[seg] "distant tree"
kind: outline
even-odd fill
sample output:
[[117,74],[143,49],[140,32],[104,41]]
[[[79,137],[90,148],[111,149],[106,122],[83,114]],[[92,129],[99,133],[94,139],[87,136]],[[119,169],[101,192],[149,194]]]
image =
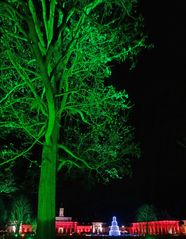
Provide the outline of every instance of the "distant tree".
[[32,218],[31,222],[32,230],[35,234],[37,227],[37,219],[36,218]]
[[5,169],[7,170],[0,171],[0,195],[4,194],[9,195],[13,193],[18,189],[15,183],[14,177],[13,174],[10,169]]
[[[128,122],[128,113],[131,105],[125,90],[118,91],[104,79],[111,77],[111,68],[114,63],[129,60],[134,67],[139,52],[146,47],[142,17],[137,14],[137,0],[53,0],[49,1],[43,0],[5,0],[0,2],[0,23],[2,27],[0,31],[0,63],[1,67],[0,102],[0,125],[2,133],[0,138],[4,143],[1,148],[0,154],[0,165],[13,164],[17,158],[27,158],[30,162],[30,166],[38,165],[40,169],[40,179],[38,197],[38,207],[37,238],[53,239],[55,234],[55,208],[56,172],[62,169],[66,171],[74,167],[80,170],[89,171],[93,175],[98,175],[107,181],[110,177],[119,178],[131,171],[130,159],[139,155],[139,147],[134,141],[133,129]],[[30,159],[29,153],[36,144],[40,145],[42,149],[42,158]],[[8,142],[9,137],[14,138],[13,142]]]
[[19,196],[21,197],[16,198],[12,203],[10,214],[10,216],[9,221],[16,226],[16,233],[19,233],[19,231],[21,223],[26,224],[31,222],[32,211],[31,206],[27,198],[23,196]]
[[157,218],[154,206],[153,205],[145,204],[144,204],[140,207],[139,207],[136,213],[136,221],[141,222],[146,222],[146,234],[149,234],[148,222],[151,221],[157,221]]

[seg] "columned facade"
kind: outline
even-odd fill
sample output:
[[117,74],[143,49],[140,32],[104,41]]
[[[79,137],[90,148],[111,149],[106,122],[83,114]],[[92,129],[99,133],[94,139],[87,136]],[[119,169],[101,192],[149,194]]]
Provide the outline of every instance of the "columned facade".
[[167,220],[165,221],[157,221],[143,222],[139,222],[131,223],[131,224],[128,228],[129,233],[134,234],[143,235],[147,233],[147,232],[152,235],[163,234],[161,235],[168,234],[178,234],[181,232],[180,229],[179,221],[177,220]]
[[76,232],[77,232],[77,222],[69,221],[70,222],[66,221],[56,221],[56,233],[59,234],[66,234],[71,235]]

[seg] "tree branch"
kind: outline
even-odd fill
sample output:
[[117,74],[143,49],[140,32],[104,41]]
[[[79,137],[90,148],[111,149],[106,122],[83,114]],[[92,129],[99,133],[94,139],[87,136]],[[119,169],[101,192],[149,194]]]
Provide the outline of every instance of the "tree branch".
[[81,169],[81,166],[75,162],[71,160],[67,159],[69,160],[65,159],[59,160],[60,162],[60,164],[59,164],[57,169],[58,173],[65,164],[70,164],[75,166],[80,169]]
[[1,163],[0,162],[0,166],[7,164],[13,161],[27,153],[33,148],[35,144],[37,144],[39,139],[43,136],[44,130],[43,132],[44,127],[42,127],[42,129],[40,131],[38,138],[32,143],[30,147],[29,147],[25,150],[18,154],[14,157],[7,160]]
[[23,70],[23,68],[18,65],[14,60],[14,59],[10,50],[8,50],[7,53],[10,60],[12,64],[15,68],[17,72],[22,79],[23,80],[24,80],[31,90],[36,100],[40,106],[40,108],[42,112],[46,117],[47,115],[47,113],[45,109],[46,107],[44,103],[39,96],[38,96],[34,86],[26,73],[27,72],[24,72],[22,73],[20,68],[22,68],[22,72]]
[[46,48],[42,32],[41,33],[40,25],[38,21],[36,12],[35,7],[32,1],[33,0],[29,0],[29,8],[34,22],[35,30],[37,34],[37,36],[39,40],[39,47],[41,51],[43,56],[46,54]]
[[68,107],[68,106],[64,108],[70,110],[74,113],[74,112],[79,114],[83,122],[87,124],[91,125],[85,118],[83,112],[81,110],[71,107]]
[[51,0],[50,3],[50,10],[48,24],[48,39],[47,46],[48,48],[53,38],[54,26],[55,9],[56,4],[56,0]]
[[43,82],[46,93],[46,96],[48,108],[48,124],[45,136],[46,143],[49,144],[50,144],[51,140],[51,136],[55,122],[56,112],[54,98],[53,91],[49,76],[48,75],[48,71],[47,67],[48,67],[47,63],[48,63],[41,54],[40,49],[38,46],[38,39],[36,30],[34,25],[34,21],[32,19],[28,19],[28,24],[30,32],[30,36],[31,40],[33,40],[32,48],[38,62],[38,63],[40,70],[41,78]]
[[87,160],[84,160],[75,155],[75,154],[64,145],[62,144],[58,144],[58,148],[62,149],[63,150],[69,155],[73,158],[80,162],[85,166],[90,169],[94,169],[85,161]]
[[47,15],[46,4],[45,0],[41,0],[42,8],[42,13],[44,25],[47,39],[47,43],[48,41],[48,30],[47,19]]

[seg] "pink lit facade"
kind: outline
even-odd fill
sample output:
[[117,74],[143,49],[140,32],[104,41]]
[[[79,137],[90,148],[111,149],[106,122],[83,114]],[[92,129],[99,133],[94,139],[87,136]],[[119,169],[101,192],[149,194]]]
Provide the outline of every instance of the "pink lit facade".
[[77,233],[80,234],[91,234],[92,232],[92,225],[77,225]]
[[148,229],[148,233],[152,235],[156,235],[161,234],[161,235],[172,234],[183,234],[185,230],[182,229],[184,229],[184,225],[179,226],[179,221],[177,220],[164,220],[160,221],[156,221],[144,222],[139,222],[131,223],[131,224],[128,228],[129,233],[132,234],[145,235],[147,232]]
[[57,234],[66,234],[70,235],[76,232],[77,230],[77,222],[69,221],[70,222],[66,221],[56,221],[56,230]]
[[59,215],[60,216],[56,217],[56,233],[59,235],[66,234],[71,235],[75,233],[82,234],[90,234],[92,231],[92,225],[79,225],[79,223],[75,221],[72,221],[72,217],[65,217],[64,214],[64,208],[60,208],[59,211]]
[[21,227],[21,231],[20,229],[21,233],[33,232],[32,231],[32,226],[27,224],[22,224]]
[[56,232],[58,235],[62,234],[66,234],[71,235],[75,233],[80,234],[88,234],[92,233],[92,225],[78,225],[78,222],[68,221],[70,222],[62,221],[56,221]]

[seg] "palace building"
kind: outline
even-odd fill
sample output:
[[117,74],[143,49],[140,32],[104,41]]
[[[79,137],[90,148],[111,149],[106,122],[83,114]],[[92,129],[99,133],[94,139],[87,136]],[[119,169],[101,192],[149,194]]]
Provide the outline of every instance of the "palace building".
[[160,235],[173,234],[186,234],[186,221],[172,220],[162,220],[160,221],[155,221],[143,222],[139,222],[131,223],[129,227],[128,228],[129,233],[131,234],[144,235],[147,233],[151,235],[155,235],[162,234]]
[[97,234],[101,234],[105,233],[105,224],[102,222],[93,222],[89,225],[82,225],[77,222],[72,220],[72,217],[65,217],[64,214],[64,208],[60,208],[59,211],[59,215],[60,216],[56,217],[56,230],[57,234],[67,234],[71,235],[75,233],[80,234],[90,234],[92,233]]
[[[160,234],[161,235],[174,234],[178,235],[182,234],[186,235],[186,220],[162,220],[160,221],[138,222],[134,222],[132,223],[128,226],[120,226],[119,229],[121,233],[121,235],[125,234],[140,235],[150,234],[151,235],[156,235]],[[59,214],[56,218],[56,234],[59,235],[65,235],[82,234],[86,235],[95,234],[99,234],[108,235],[110,227],[103,222],[96,222],[96,221],[89,224],[83,225],[85,224],[82,225],[78,222],[72,220],[72,217],[68,217],[64,216],[64,208],[60,208],[59,210]],[[32,232],[32,227],[31,225],[21,224],[20,229],[20,233],[23,233]],[[8,232],[15,232],[15,225],[10,225],[7,229]]]
[[[72,220],[72,217],[68,217],[64,216],[64,208],[60,208],[59,210],[59,214],[56,218],[56,223],[55,221],[56,227],[56,234],[59,235],[72,235],[76,233],[77,234],[103,234],[107,233],[107,228],[105,223],[101,222],[92,222],[91,224],[87,225],[81,225],[79,222],[75,221]],[[30,225],[25,224],[21,224],[20,229],[20,233],[23,233],[32,232],[32,226]],[[15,232],[15,227],[16,226],[12,225],[8,227],[8,232]]]

